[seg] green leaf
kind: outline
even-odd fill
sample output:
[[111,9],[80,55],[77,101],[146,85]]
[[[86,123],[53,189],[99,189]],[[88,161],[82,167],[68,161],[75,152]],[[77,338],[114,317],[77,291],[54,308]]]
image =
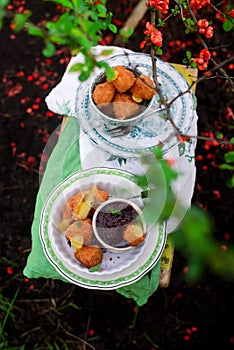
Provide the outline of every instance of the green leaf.
[[110,67],[107,62],[103,61],[101,61],[97,63],[98,67],[106,69],[105,70],[106,75],[108,79],[109,81],[110,79],[110,81],[114,79],[115,75],[115,73],[113,69],[113,68]]
[[82,71],[84,66],[84,64],[82,63],[77,63],[75,64],[74,64],[70,67],[69,72],[73,72]]
[[132,34],[134,33],[134,29],[133,28],[129,28],[125,29],[121,28],[119,31],[119,33],[121,37],[121,41],[127,43],[127,42]]
[[2,29],[3,25],[4,11],[0,12],[0,31]]
[[161,55],[163,53],[162,49],[161,49],[158,47],[157,46],[155,50],[158,55]]
[[233,163],[234,161],[234,151],[229,151],[231,152],[226,153],[224,156],[227,163]]
[[13,20],[13,23],[15,27],[15,31],[18,32],[22,29],[23,29],[26,22],[31,15],[31,13],[29,10],[28,12],[24,14],[20,13],[16,13]]
[[10,2],[10,0],[0,0],[0,8],[5,8]]
[[44,31],[40,28],[36,26],[31,23],[27,23],[26,26],[28,33],[29,34],[33,36],[41,37],[44,38],[45,36],[45,35]]
[[195,69],[196,67],[196,63],[193,61],[191,61],[190,64],[191,67]]
[[82,14],[87,13],[88,10],[86,4],[85,5],[84,1],[78,0],[72,0],[75,8],[76,8],[78,14]]
[[224,164],[226,163],[219,165],[219,169],[224,170],[228,170],[232,171],[233,170],[233,166],[228,164]]
[[192,55],[191,51],[186,51],[186,55],[189,61],[191,59]]
[[129,39],[132,34],[134,33],[134,29],[131,27],[126,29],[121,28],[119,32],[122,38],[127,39]]
[[54,55],[56,48],[55,50],[55,45],[53,43],[49,42],[48,43],[47,41],[46,46],[42,51],[43,55],[46,57],[52,57]]
[[51,1],[58,4],[62,5],[63,7],[73,9],[73,6],[72,1],[68,0],[49,0]]
[[159,147],[154,147],[152,150],[153,153],[157,159],[162,159],[163,153],[161,148]]
[[121,210],[113,208],[114,207],[109,206],[108,208],[109,210],[112,214],[121,215]]
[[109,27],[109,28],[113,33],[117,33],[117,28],[114,24],[110,23],[108,27]]
[[85,71],[83,70],[80,75],[79,78],[79,79],[81,82],[86,81],[89,77],[91,73],[91,71]]
[[189,266],[188,272],[186,276],[187,281],[195,283],[201,276],[204,269],[203,259],[196,258],[198,259],[189,259],[188,262],[188,268]]
[[96,7],[99,13],[102,17],[105,17],[107,12],[107,10],[105,6],[101,4],[97,4]]
[[165,25],[163,20],[160,18],[158,18],[158,24],[162,27]]
[[147,189],[148,185],[148,183],[147,176],[145,175],[140,175],[138,176],[137,177],[137,182],[138,186],[142,188],[143,189]]
[[89,268],[89,272],[93,272],[101,270],[100,269],[100,264]]
[[222,140],[223,136],[223,133],[219,131],[217,131],[216,134],[216,138],[220,140]]
[[228,188],[234,188],[234,175],[229,179],[228,179],[226,184]]
[[101,51],[100,55],[103,56],[107,56],[113,53],[113,49],[109,49]]
[[[207,215],[208,214],[198,207],[194,205],[193,205],[189,211],[187,213],[183,221],[182,222],[182,229],[185,230],[190,240],[191,248],[191,250],[196,241],[196,244],[202,243],[206,235],[210,233],[211,229],[211,222],[210,217]],[[202,246],[201,249],[203,248]]]
[[65,45],[69,45],[70,44],[71,46],[71,42],[70,38],[65,37],[57,35],[51,35],[49,38],[50,42],[57,44]]
[[223,29],[227,32],[231,31],[234,25],[233,21],[229,19],[227,19],[223,24]]

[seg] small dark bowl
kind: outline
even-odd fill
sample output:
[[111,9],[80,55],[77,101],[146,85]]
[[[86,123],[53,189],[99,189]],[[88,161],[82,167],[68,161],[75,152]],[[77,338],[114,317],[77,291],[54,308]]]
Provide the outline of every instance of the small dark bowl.
[[[100,215],[104,215],[108,213],[108,208],[113,208],[114,204],[118,204],[124,208],[131,207],[135,213],[135,218],[128,222],[129,223],[135,219],[139,219],[142,225],[144,233],[146,232],[146,223],[143,216],[142,210],[133,202],[126,199],[116,198],[114,199],[110,199],[102,203],[96,210],[93,217],[92,223],[94,234],[97,240],[102,247],[107,249],[113,252],[121,252],[129,250],[134,248],[135,246],[131,245],[121,237],[121,230],[124,226],[120,227],[120,230],[118,230],[118,223],[110,221],[107,216],[105,220],[105,225],[108,221],[108,225],[104,227],[100,225]],[[113,210],[118,210],[117,208]]]

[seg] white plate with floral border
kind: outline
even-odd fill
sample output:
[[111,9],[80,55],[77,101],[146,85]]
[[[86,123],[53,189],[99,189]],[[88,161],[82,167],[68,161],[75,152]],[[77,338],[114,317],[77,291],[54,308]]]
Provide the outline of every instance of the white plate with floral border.
[[[128,133],[120,137],[111,137],[108,133],[108,127],[104,124],[99,115],[94,111],[90,102],[89,93],[89,88],[93,78],[102,71],[96,68],[88,80],[79,85],[76,93],[75,106],[75,112],[79,123],[84,131],[94,143],[104,150],[115,156],[125,158],[139,158],[142,151],[149,151],[159,144],[163,144],[163,151],[166,152],[179,143],[178,139],[175,135],[175,131],[171,123],[163,117],[163,112],[159,112],[146,117],[137,125],[132,127]],[[172,104],[170,109],[172,118],[175,125],[183,134],[187,134],[192,124],[195,114],[195,104],[194,97],[185,78],[170,64],[157,58],[157,73],[158,77],[164,97],[169,101],[180,95]],[[135,53],[131,53],[127,55],[122,54],[113,56],[105,61],[111,66],[118,65],[129,66],[129,61],[132,67],[136,67],[138,70],[152,78],[151,58],[148,54]],[[153,97],[153,103],[149,112],[158,107],[158,102],[159,98],[157,94]],[[187,91],[186,94],[180,94]]]
[[[160,258],[164,248],[166,239],[166,227],[165,223],[155,224],[148,230],[145,242],[133,249],[120,254],[106,251],[104,255],[100,270],[92,272],[78,261],[74,257],[73,250],[68,244],[63,233],[59,232],[57,228],[60,221],[63,206],[70,197],[81,190],[89,189],[94,184],[107,191],[111,196],[120,197],[129,197],[140,194],[141,189],[136,182],[136,178],[133,174],[120,170],[108,168],[94,168],[74,173],[56,186],[47,199],[42,212],[40,226],[40,237],[45,255],[50,263],[55,267],[59,274],[71,283],[87,288],[92,289],[111,290],[134,283],[138,280],[154,267]],[[135,201],[141,208],[143,205],[141,198],[136,198]]]

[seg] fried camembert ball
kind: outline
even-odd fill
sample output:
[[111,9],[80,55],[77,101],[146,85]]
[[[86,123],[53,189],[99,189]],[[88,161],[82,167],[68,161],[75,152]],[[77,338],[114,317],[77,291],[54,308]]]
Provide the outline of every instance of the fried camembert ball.
[[59,230],[59,231],[64,232],[71,223],[72,221],[72,211],[68,204],[66,203],[63,208],[62,213],[62,219],[58,226]]
[[144,233],[142,224],[140,222],[136,222],[128,225],[124,232],[123,237],[131,246],[136,246],[144,241],[145,239],[146,234]]
[[129,70],[123,66],[117,66],[113,68],[115,73],[115,76],[113,80],[111,81],[114,86],[118,92],[123,93],[130,89],[133,85],[135,80],[136,79],[134,74]]
[[101,203],[107,200],[108,200],[109,196],[108,192],[103,190],[102,190],[95,185],[93,185],[91,189],[92,192],[94,196],[94,202],[97,203]]
[[97,203],[101,203],[107,200],[109,196],[107,192],[98,188],[96,185],[93,185],[91,189],[86,191],[81,191],[76,194],[69,199],[65,204],[62,211],[62,219],[58,226],[59,231],[64,232],[74,221],[81,220],[85,219],[92,214],[93,206]]
[[127,94],[117,93],[114,98],[113,101],[113,108],[114,114],[117,119],[123,120],[128,118],[134,115],[138,111],[139,107],[139,105],[132,99],[130,95]]
[[96,185],[93,185],[91,189],[86,191],[81,191],[69,199],[67,203],[69,207],[70,207],[72,211],[72,215],[73,219],[83,219],[87,218],[93,206],[96,202],[100,203],[108,199],[109,196],[107,192],[99,189]]
[[84,220],[80,220],[76,221],[70,225],[68,227],[65,232],[66,239],[71,242],[71,246],[75,249],[80,249],[82,245],[86,245],[91,244],[92,241],[94,236],[93,232],[91,219],[88,218]]
[[100,106],[104,106],[112,101],[113,98],[116,90],[115,89],[115,88],[111,82],[106,81],[106,82],[99,84],[98,83],[94,89],[93,94],[92,96],[95,103],[96,104]]
[[81,211],[81,206],[82,202],[85,202],[86,204],[86,201],[84,201],[85,197],[88,199],[87,196],[88,192],[86,191],[80,191],[75,195],[70,198],[67,202],[67,204],[72,211],[72,215],[73,219],[84,219],[89,215],[87,215],[88,213],[83,214]]
[[95,245],[85,246],[85,245],[80,249],[76,250],[74,253],[75,258],[81,263],[87,267],[90,268],[98,265],[101,264],[103,257],[103,253],[100,247]]
[[136,78],[134,83],[132,87],[131,86],[130,91],[132,94],[132,98],[137,101],[144,100],[150,100],[156,93],[156,91],[152,88],[150,86],[154,87],[154,83],[153,83],[152,79],[147,76],[143,74],[140,75],[140,76]]

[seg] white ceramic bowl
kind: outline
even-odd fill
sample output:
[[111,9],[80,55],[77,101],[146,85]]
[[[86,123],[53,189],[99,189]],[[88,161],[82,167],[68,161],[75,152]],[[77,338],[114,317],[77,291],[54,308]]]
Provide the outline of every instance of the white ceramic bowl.
[[[50,194],[48,198],[44,198],[45,203],[43,209],[40,224],[40,229],[39,233],[45,255],[48,260],[62,277],[71,283],[90,289],[111,290],[128,285],[135,282],[153,268],[158,261],[163,251],[166,240],[166,225],[157,223],[154,228],[150,228],[147,232],[146,238],[144,243],[137,246],[133,249],[118,254],[114,254],[106,250],[100,270],[91,272],[86,267],[81,265],[74,257],[73,249],[68,245],[64,236],[57,228],[58,223],[60,222],[62,209],[68,198],[75,194],[80,190],[90,189],[90,185],[95,184],[101,188],[106,190],[113,196],[117,197],[123,190],[127,197],[136,194],[140,194],[141,188],[137,185],[135,177],[131,174],[117,169],[103,168],[94,168],[72,174],[65,180],[58,184]],[[143,207],[142,201],[137,198],[136,202],[138,206]]]
[[[129,268],[140,258],[147,246],[147,240],[150,238],[148,234],[144,243],[135,247],[135,249],[121,252],[121,254],[114,254],[108,250],[104,253],[103,259],[100,270],[94,272],[89,272],[88,268],[81,264],[75,259],[73,249],[68,245],[64,234],[58,230],[58,226],[61,219],[62,211],[67,200],[80,191],[84,191],[90,189],[92,185],[96,185],[101,189],[106,190],[113,198],[122,197],[130,198],[133,195],[139,195],[139,198],[135,198],[134,201],[139,207],[143,207],[143,202],[140,197],[141,189],[137,184],[135,176],[128,172],[116,169],[100,167],[101,168],[93,168],[77,172],[71,175],[57,186],[45,200],[45,204],[40,223],[40,235],[45,253],[50,262],[54,265],[59,273],[69,278],[69,280],[75,280],[82,285],[83,278],[96,280],[98,275],[98,279],[108,280],[108,276],[119,274]],[[91,285],[96,284],[93,281]]]
[[[112,198],[102,203],[96,210],[93,217],[92,223],[94,234],[97,240],[102,247],[108,249],[114,253],[115,252],[119,253],[128,250],[132,249],[136,249],[136,246],[131,245],[126,241],[124,240],[123,235],[124,226],[115,226],[108,228],[98,227],[98,218],[100,218],[100,215],[109,215],[109,217],[106,221],[110,219],[113,220],[113,216],[118,223],[118,216],[120,219],[121,211],[125,209],[129,206],[132,207],[136,214],[136,218],[140,220],[143,228],[143,232],[146,233],[146,229],[147,225],[144,219],[143,213],[139,206],[135,203],[127,199],[119,198]],[[116,222],[115,225],[119,225]],[[118,229],[121,231],[118,233]],[[136,219],[134,218],[131,222]],[[110,226],[112,224],[109,222]]]
[[[95,117],[96,121],[100,118],[103,120],[104,124],[108,127],[108,126],[113,127],[113,125],[116,126],[133,126],[139,124],[151,109],[153,102],[154,97],[150,100],[146,100],[139,104],[139,110],[137,114],[138,115],[133,115],[133,116],[123,120],[115,118],[115,117],[105,114],[102,110],[94,101],[92,95],[93,97],[93,92],[95,88],[97,85],[106,81],[105,71],[102,71],[102,72],[96,75],[92,81],[90,85],[89,92],[89,97],[93,112],[95,113]],[[136,69],[133,69],[127,66],[124,66],[131,71],[137,76],[138,76],[143,73]],[[111,101],[110,106],[114,103],[112,102]]]

